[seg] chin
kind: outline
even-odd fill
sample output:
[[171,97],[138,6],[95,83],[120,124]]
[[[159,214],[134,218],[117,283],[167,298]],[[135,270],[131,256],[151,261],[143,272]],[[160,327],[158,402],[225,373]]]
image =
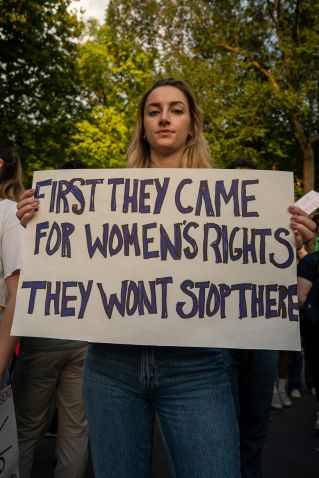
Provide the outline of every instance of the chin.
[[166,147],[164,146],[160,146],[162,147],[158,147],[157,150],[161,155],[167,155],[174,154],[176,151],[176,149],[172,147],[168,146]]

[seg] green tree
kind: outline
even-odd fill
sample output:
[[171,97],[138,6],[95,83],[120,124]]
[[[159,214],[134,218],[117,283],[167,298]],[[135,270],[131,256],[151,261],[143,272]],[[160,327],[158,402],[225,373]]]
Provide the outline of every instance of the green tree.
[[151,83],[153,77],[154,59],[151,52],[144,52],[134,40],[126,37],[115,39],[116,31],[113,25],[107,24],[100,26],[94,21],[89,23],[88,35],[89,39],[81,45],[79,57],[79,69],[89,108],[89,112],[86,118],[75,123],[75,131],[71,138],[68,150],[69,157],[78,157],[83,155],[91,166],[114,167],[123,167],[125,163],[125,152],[133,131],[137,106],[140,96]]
[[[218,63],[221,56],[230,58],[237,80],[237,85],[233,91],[237,91],[240,109],[238,134],[234,133],[240,139],[240,130],[246,128],[245,116],[251,114],[251,121],[255,118],[257,122],[264,125],[264,132],[259,138],[264,144],[273,138],[279,146],[277,150],[277,167],[293,162],[289,155],[294,154],[297,161],[301,157],[303,168],[303,181],[304,191],[314,188],[315,144],[319,139],[319,2],[307,0],[254,0],[243,2],[239,0],[221,1],[191,1],[193,14],[188,36],[190,50],[193,56],[204,61],[209,65]],[[292,139],[298,145],[299,155],[294,147]],[[242,121],[241,116],[245,107],[246,113]],[[226,126],[232,123],[231,114]],[[256,104],[260,106],[254,115]],[[253,134],[252,143],[257,139]],[[258,118],[258,112],[262,119]]]
[[129,132],[126,123],[124,114],[116,110],[112,107],[95,106],[86,118],[75,123],[75,131],[71,137],[68,149],[68,156],[73,159],[79,159],[92,168],[117,168],[125,166],[125,153],[127,145]]
[[0,0],[0,136],[2,142],[14,144],[18,147],[24,160],[24,169],[28,178],[37,167],[53,167],[64,161],[64,153],[69,131],[72,126],[71,118],[78,113],[81,106],[79,99],[79,84],[76,64],[78,49],[77,41],[81,33],[81,26],[76,16],[67,10],[72,0]]
[[116,19],[116,37],[137,37],[144,46],[144,50],[155,48],[157,52],[157,74],[181,76],[187,80],[195,90],[205,112],[206,135],[210,143],[215,165],[222,166],[234,156],[246,154],[268,168],[293,169],[297,175],[297,181],[306,191],[313,188],[315,157],[317,151],[319,119],[319,2],[307,0],[195,0],[157,0],[129,1],[111,0],[108,15]]
[[158,53],[159,41],[159,31],[162,25],[159,15],[161,10],[160,3],[158,0],[110,0],[106,12],[106,23],[112,30],[113,39],[117,41],[121,41],[125,38],[131,40],[138,45],[141,50],[146,51],[152,51],[153,55]]

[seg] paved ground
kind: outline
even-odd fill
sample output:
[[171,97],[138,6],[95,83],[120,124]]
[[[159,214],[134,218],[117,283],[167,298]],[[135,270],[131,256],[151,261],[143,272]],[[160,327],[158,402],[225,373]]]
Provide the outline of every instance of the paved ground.
[[319,411],[318,403],[314,397],[305,393],[300,401],[297,399],[293,400],[293,407],[272,414],[272,421],[270,422],[269,435],[265,446],[263,459],[264,478],[319,478],[319,435],[314,432],[314,424],[317,410]]
[[[263,464],[264,472],[264,478],[319,478],[319,436],[315,434],[314,429],[315,412],[319,408],[314,397],[305,392],[300,400],[293,400],[293,407],[280,412],[272,413],[267,442],[265,447]],[[41,441],[37,451],[36,461],[32,478],[53,478],[54,456],[54,448],[55,440],[46,438]],[[166,456],[159,433],[156,430],[154,440],[153,469],[153,478],[171,478]],[[91,466],[89,466],[87,478],[94,478]]]

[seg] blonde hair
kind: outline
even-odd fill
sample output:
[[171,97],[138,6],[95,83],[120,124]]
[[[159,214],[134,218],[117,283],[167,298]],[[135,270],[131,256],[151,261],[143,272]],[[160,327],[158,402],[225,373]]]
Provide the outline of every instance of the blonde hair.
[[24,188],[22,181],[22,171],[21,166],[20,159],[17,153],[11,149],[3,145],[0,145],[0,157],[3,161],[3,165],[0,169],[0,199],[10,199],[15,201],[19,200]]
[[209,147],[203,133],[203,115],[202,111],[196,102],[194,95],[190,87],[185,81],[173,78],[167,78],[158,81],[145,93],[140,102],[138,109],[135,128],[132,139],[128,148],[126,158],[128,166],[134,168],[145,168],[149,167],[150,159],[150,146],[144,134],[144,122],[143,122],[145,106],[148,97],[153,90],[162,86],[171,86],[177,88],[184,94],[187,99],[189,108],[191,123],[191,135],[188,136],[182,159],[182,168],[211,168],[211,156]]

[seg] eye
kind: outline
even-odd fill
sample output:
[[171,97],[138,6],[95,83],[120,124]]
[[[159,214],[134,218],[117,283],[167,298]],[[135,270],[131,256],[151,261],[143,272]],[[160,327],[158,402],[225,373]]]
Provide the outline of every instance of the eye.
[[178,108],[175,108],[172,110],[174,114],[178,115],[182,115],[184,112],[183,110]]
[[148,113],[148,115],[152,117],[155,116],[159,113],[159,110],[150,110]]

